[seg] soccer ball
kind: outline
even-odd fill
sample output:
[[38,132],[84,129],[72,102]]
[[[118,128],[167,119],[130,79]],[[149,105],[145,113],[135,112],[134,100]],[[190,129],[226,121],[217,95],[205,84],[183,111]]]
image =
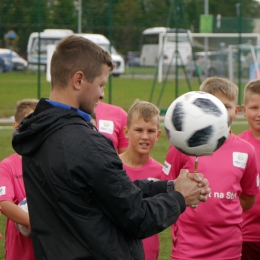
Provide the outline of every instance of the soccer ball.
[[223,103],[217,98],[209,93],[198,91],[193,91],[184,94],[172,102],[165,115],[164,124],[167,136],[172,145],[176,147],[180,151],[185,154],[193,156],[199,156],[211,154],[222,146],[228,136],[230,126],[228,113]]
[[[16,226],[18,229],[24,236],[29,237],[30,234],[29,229],[28,227],[17,223],[16,222]],[[17,205],[26,212],[28,213],[27,199],[25,198]]]

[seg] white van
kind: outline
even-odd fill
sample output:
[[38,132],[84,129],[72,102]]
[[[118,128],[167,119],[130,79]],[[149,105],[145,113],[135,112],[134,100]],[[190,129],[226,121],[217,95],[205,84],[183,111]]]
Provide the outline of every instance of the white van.
[[[51,45],[55,44],[55,45],[63,38],[70,35],[74,34],[75,33],[71,30],[67,29],[46,29],[42,32],[40,32],[40,60],[41,70],[46,70],[47,56],[47,45]],[[28,68],[33,70],[37,70],[38,68],[38,39],[39,35],[38,32],[34,32],[30,34],[27,47],[27,52]]]
[[113,61],[116,65],[112,73],[113,76],[120,76],[120,74],[124,73],[125,69],[125,63],[123,58],[117,53],[116,49],[112,46],[111,47],[111,54],[110,51],[110,42],[104,35],[98,34],[75,34],[77,35],[88,39],[92,41],[100,46],[105,50],[110,53]]
[[[161,57],[164,65],[169,65],[170,63],[175,64],[177,59],[177,65],[186,65],[190,60],[192,56],[192,49],[191,45],[192,41],[191,31],[183,29],[178,29],[177,39],[176,36],[176,30],[174,29],[163,27],[155,27],[146,29],[142,32],[141,45],[140,66],[157,66]],[[178,53],[176,53],[176,40],[178,43]]]

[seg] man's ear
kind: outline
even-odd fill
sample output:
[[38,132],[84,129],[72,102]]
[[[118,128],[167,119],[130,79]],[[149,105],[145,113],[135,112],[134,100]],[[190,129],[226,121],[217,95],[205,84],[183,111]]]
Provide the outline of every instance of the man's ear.
[[74,88],[79,90],[80,89],[81,89],[82,82],[84,77],[84,73],[81,71],[77,71],[73,76],[72,81],[73,79],[73,84]]

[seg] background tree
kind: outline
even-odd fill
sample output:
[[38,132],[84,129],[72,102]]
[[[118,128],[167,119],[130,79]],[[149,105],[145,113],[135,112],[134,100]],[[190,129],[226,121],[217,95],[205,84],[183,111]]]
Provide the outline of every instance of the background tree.
[[[215,23],[214,30],[216,32],[221,32],[228,33],[237,32],[238,25],[236,5],[240,0],[228,0],[230,1],[222,0],[208,0],[209,6],[209,14],[213,15],[214,19],[214,25]],[[191,29],[195,32],[199,32],[199,18],[201,14],[204,14],[204,4],[205,0],[199,0],[195,1],[191,0],[182,0],[184,3],[186,12],[186,16]],[[243,5],[242,12],[243,19],[242,26],[242,32],[252,32],[253,28],[253,19],[259,17],[260,13],[260,5],[258,1],[254,0],[244,0],[242,4]],[[216,17],[219,13],[221,16],[221,29],[216,29]]]
[[[112,35],[113,43],[123,55],[128,51],[135,51],[140,50],[140,37],[143,30],[150,27],[161,26],[166,26],[172,0],[90,0],[86,1],[82,1],[82,32],[87,33],[98,33],[103,34],[108,37]],[[71,29],[77,33],[78,21],[78,14],[77,5],[78,1],[73,0],[0,0],[0,46],[5,48],[4,34],[13,29],[19,37],[17,52],[26,57],[26,48],[29,36],[31,32],[37,32],[40,27],[41,31],[47,28],[66,29]],[[178,4],[183,7],[178,15],[178,22],[179,28],[190,29],[195,32],[199,32],[199,27],[200,15],[204,13],[204,0],[174,0],[174,4]],[[240,0],[209,0],[209,12],[216,19],[217,14],[221,14],[222,20],[221,30],[217,31],[228,32],[235,32],[237,29],[237,24],[236,5]],[[260,15],[260,5],[258,1],[254,0],[243,0],[243,9],[242,13],[243,17],[243,32],[251,32],[253,28],[253,18],[258,18]],[[169,21],[170,27],[174,28],[176,24],[176,8],[174,8]],[[38,24],[38,4],[40,1],[41,5],[40,9],[41,13],[41,25]],[[110,24],[111,20],[110,13],[112,2],[112,16],[113,26],[111,31]]]

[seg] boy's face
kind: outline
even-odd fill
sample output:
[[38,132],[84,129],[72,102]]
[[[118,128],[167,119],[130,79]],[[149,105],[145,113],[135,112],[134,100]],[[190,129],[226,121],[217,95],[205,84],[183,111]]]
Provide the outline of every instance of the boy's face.
[[231,125],[233,121],[236,117],[239,111],[239,105],[237,105],[235,101],[233,101],[228,98],[224,94],[220,92],[216,92],[215,94],[214,92],[214,96],[218,98],[223,103],[227,110],[230,118],[230,123]]
[[255,131],[260,132],[260,95],[258,94],[251,94],[248,98],[247,103],[244,105],[242,105],[242,110],[244,115],[247,119],[248,123],[253,131]]
[[161,130],[158,129],[158,116],[154,116],[152,119],[147,122],[142,118],[137,118],[139,117],[135,114],[134,114],[129,128],[125,127],[124,130],[125,135],[129,140],[129,148],[135,151],[135,152],[144,154],[146,153],[150,153],[156,142],[161,134]]

